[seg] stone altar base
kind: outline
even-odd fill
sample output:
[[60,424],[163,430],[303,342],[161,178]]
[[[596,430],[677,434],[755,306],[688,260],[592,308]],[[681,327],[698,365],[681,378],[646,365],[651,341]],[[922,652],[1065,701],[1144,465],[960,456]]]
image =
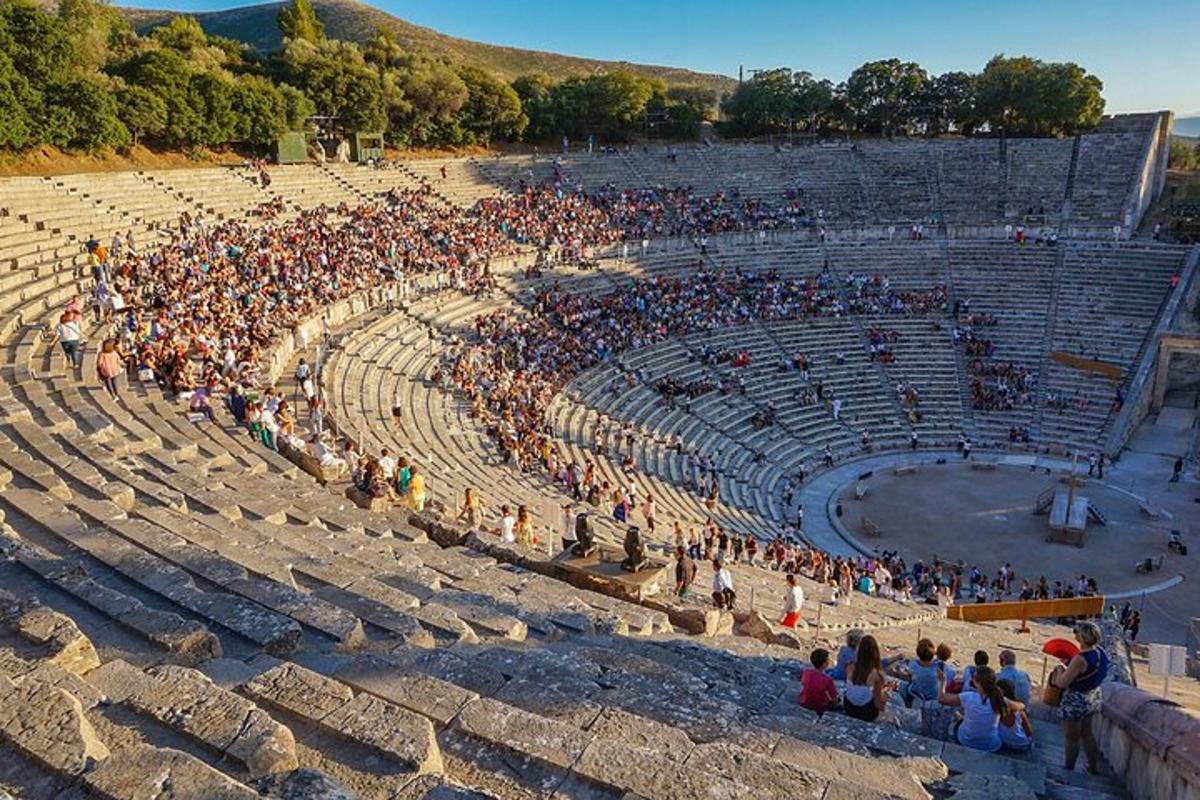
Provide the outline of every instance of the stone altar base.
[[643,569],[635,574],[622,569],[621,562],[626,557],[623,550],[599,545],[596,551],[585,557],[580,557],[567,550],[554,557],[553,563],[565,573],[567,582],[579,587],[622,597],[638,602],[661,593],[669,572],[668,564],[650,560]]

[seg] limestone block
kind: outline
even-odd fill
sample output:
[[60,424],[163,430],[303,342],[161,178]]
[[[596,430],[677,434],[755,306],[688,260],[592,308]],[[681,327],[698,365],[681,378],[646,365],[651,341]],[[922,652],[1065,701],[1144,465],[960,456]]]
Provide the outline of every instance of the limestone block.
[[301,768],[290,773],[265,776],[255,783],[259,796],[268,800],[356,800],[356,795],[328,775],[310,768]]
[[155,667],[144,673],[126,662],[112,661],[93,672],[88,678],[112,699],[232,757],[244,765],[253,777],[295,769],[298,765],[292,733],[251,702],[217,686],[200,672],[186,667],[168,666]]
[[737,626],[737,635],[753,638],[768,644],[773,644],[775,640],[775,634],[772,626],[760,612],[749,612]]
[[467,703],[479,697],[476,693],[435,677],[406,669],[386,659],[365,656],[353,659],[336,672],[337,679],[358,689],[377,696],[429,718],[439,725],[447,725]]
[[432,725],[429,720],[395,704],[361,692],[349,703],[327,716],[322,722],[323,726],[344,736],[376,750],[403,765],[408,770],[419,773],[441,773],[443,768],[441,754]]
[[292,663],[283,663],[254,677],[239,687],[242,692],[256,701],[269,704],[303,718],[319,721],[353,700],[353,693],[349,686]]
[[557,767],[568,768],[579,758],[592,737],[564,723],[553,721],[488,698],[480,698],[466,705],[455,720],[455,726],[464,733],[494,744],[503,746]]
[[793,798],[822,798],[831,783],[827,778],[810,770],[800,768],[729,744],[717,743],[699,745],[691,752],[685,767],[704,770],[763,793],[759,796],[775,796]]
[[158,800],[256,800],[258,794],[190,755],[171,749],[164,749],[138,744],[124,749],[84,776],[83,781],[90,796],[111,800],[149,799]]
[[12,623],[18,634],[35,644],[48,646],[53,652],[50,661],[80,676],[100,665],[99,658],[91,642],[69,617],[43,606],[36,606],[24,612]]
[[98,737],[85,716],[83,708],[77,699],[63,690],[29,678],[19,684],[0,676],[0,739],[52,771],[69,776],[79,775],[110,756],[108,749]]
[[733,635],[734,618],[732,614],[728,612],[720,611],[714,609],[706,613],[705,618],[705,628],[704,635],[708,637],[727,635]]
[[614,708],[606,708],[587,730],[595,736],[616,742],[638,747],[660,758],[682,763],[687,759],[695,745],[685,733],[677,728]]

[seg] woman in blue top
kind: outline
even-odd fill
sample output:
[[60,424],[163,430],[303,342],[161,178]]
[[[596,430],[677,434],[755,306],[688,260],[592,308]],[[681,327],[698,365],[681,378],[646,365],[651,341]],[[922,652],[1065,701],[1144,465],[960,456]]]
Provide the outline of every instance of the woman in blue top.
[[994,671],[989,667],[980,666],[973,671],[971,688],[965,688],[960,694],[946,692],[946,679],[944,671],[939,671],[938,678],[939,685],[938,700],[942,705],[960,707],[963,717],[956,730],[955,740],[962,746],[987,752],[996,752],[1002,745],[999,730],[1001,716],[1009,712],[1009,705],[997,683]]
[[1088,772],[1094,774],[1098,771],[1099,752],[1092,728],[1092,716],[1100,710],[1102,699],[1100,687],[1107,675],[1109,663],[1106,653],[1098,647],[1101,636],[1100,628],[1092,622],[1085,621],[1076,624],[1074,632],[1081,649],[1064,668],[1056,667],[1049,679],[1052,685],[1063,690],[1060,706],[1060,713],[1066,742],[1065,751],[1065,766],[1067,770],[1073,770],[1078,757],[1081,741],[1086,755]]

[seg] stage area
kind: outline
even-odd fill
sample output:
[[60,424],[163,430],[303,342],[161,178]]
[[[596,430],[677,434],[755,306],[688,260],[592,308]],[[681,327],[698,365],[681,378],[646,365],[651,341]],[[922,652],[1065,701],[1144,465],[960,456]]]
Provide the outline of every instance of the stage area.
[[[919,558],[929,562],[935,554],[944,560],[965,562],[968,568],[976,565],[992,578],[1005,562],[1011,563],[1017,575],[1016,588],[1025,577],[1035,584],[1043,574],[1052,586],[1055,580],[1072,581],[1082,573],[1095,578],[1103,594],[1136,591],[1152,587],[1175,576],[1186,561],[1167,552],[1168,531],[1179,521],[1151,518],[1140,509],[1141,502],[1124,491],[1090,479],[1075,492],[1088,497],[1107,519],[1105,526],[1089,520],[1084,547],[1046,542],[1049,517],[1032,513],[1038,496],[1050,486],[1057,486],[1064,473],[1031,470],[1026,466],[997,465],[991,470],[973,469],[970,465],[951,460],[948,464],[922,464],[900,475],[892,468],[880,470],[861,483],[866,493],[858,500],[855,481],[843,487],[836,496],[844,511],[840,521],[847,534],[867,549],[898,550],[910,564]],[[1162,569],[1147,575],[1134,572],[1137,560],[1166,553]],[[879,527],[878,537],[868,535],[864,516]]]

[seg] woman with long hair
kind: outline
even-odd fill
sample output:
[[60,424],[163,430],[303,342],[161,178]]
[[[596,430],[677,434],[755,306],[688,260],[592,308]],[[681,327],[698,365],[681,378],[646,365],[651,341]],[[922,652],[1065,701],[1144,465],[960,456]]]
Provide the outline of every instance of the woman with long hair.
[[996,752],[1002,745],[999,730],[1001,717],[1022,709],[1023,705],[1015,701],[1008,701],[999,687],[994,669],[986,666],[979,666],[973,670],[970,687],[958,694],[946,692],[946,678],[944,670],[938,670],[938,702],[943,705],[960,707],[963,717],[955,730],[955,740],[962,746],[986,752]]
[[844,693],[844,708],[847,715],[867,721],[875,721],[886,707],[891,690],[895,688],[895,683],[885,676],[878,644],[874,636],[864,635],[859,641],[854,662],[847,680]]

